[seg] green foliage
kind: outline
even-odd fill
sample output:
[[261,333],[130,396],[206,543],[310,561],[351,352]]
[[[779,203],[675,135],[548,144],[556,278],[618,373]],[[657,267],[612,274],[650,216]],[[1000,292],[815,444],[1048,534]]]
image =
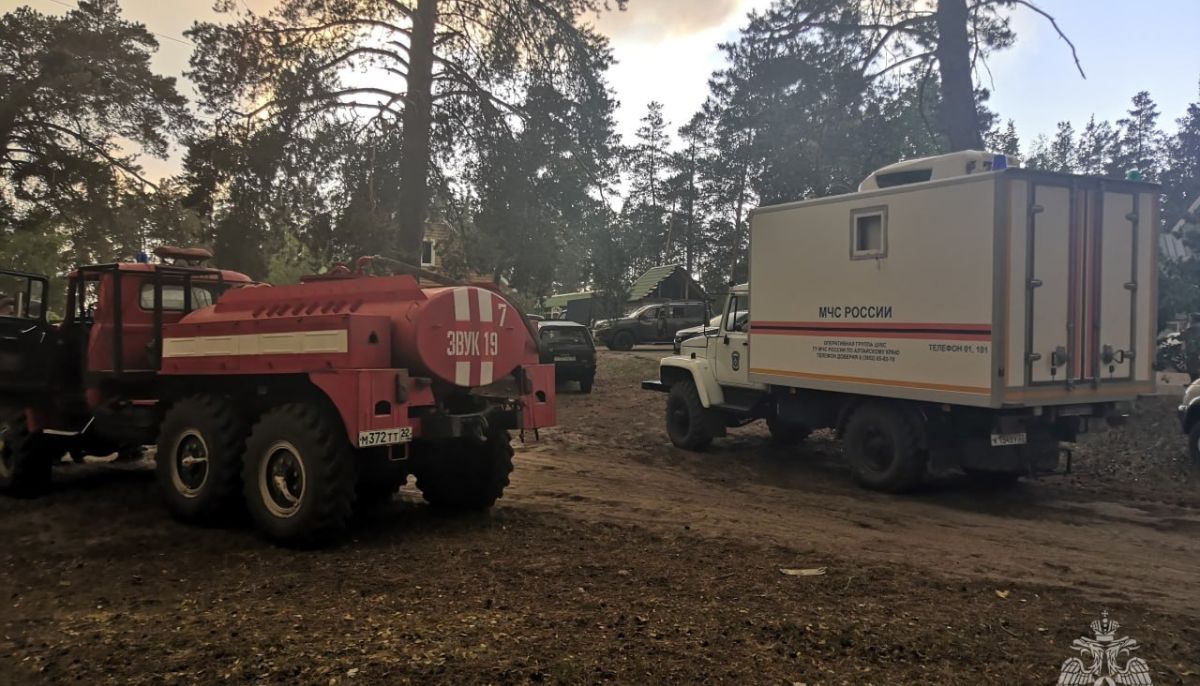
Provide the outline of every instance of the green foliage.
[[149,67],[150,58],[158,42],[143,26],[121,20],[116,0],[85,0],[62,17],[47,16],[25,6],[0,17],[0,142],[0,215],[13,232],[7,237],[20,243],[21,232],[38,234],[55,247],[46,253],[85,262],[137,253],[148,216],[162,217],[161,197],[141,197],[151,185],[143,179],[134,156],[124,151],[131,144],[154,156],[164,157],[173,136],[191,125],[184,98],[176,92],[174,80],[154,74]]

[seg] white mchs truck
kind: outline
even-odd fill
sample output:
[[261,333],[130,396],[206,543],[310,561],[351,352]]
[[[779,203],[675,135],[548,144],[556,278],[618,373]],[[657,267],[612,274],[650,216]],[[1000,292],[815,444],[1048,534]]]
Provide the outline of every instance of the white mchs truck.
[[844,452],[857,479],[867,487],[896,493],[913,488],[926,472],[959,469],[997,482],[1058,469],[1061,442],[1073,442],[1079,434],[1121,421],[1138,395],[1152,393],[1157,281],[1157,187],[1144,183],[1010,169],[1004,156],[967,152],[894,164],[869,176],[856,193],[757,209],[751,217],[750,283],[731,290],[724,312],[750,311],[749,326],[737,327],[728,316],[715,334],[685,341],[679,354],[661,360],[659,379],[642,383],[644,388],[667,392],[667,430],[675,446],[701,450],[729,428],[764,418],[777,442],[796,443],[816,428],[833,428],[844,440]]

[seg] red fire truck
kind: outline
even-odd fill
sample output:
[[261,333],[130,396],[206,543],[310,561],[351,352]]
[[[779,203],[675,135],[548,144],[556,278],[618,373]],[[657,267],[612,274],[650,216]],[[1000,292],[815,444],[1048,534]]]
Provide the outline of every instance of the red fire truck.
[[170,513],[185,521],[206,522],[225,518],[244,504],[261,532],[281,543],[303,545],[323,543],[342,530],[354,507],[391,496],[412,474],[428,503],[445,508],[486,509],[500,497],[512,468],[511,433],[555,424],[554,368],[539,363],[537,340],[520,310],[500,293],[479,284],[424,287],[412,275],[368,276],[366,258],[353,270],[342,267],[292,286],[257,284],[244,274],[204,266],[211,254],[201,249],[161,248],[161,263],[120,263],[79,267],[69,275],[64,321],[47,322],[47,279],[39,275],[0,270],[0,491],[15,495],[37,494],[49,484],[51,467],[65,457],[140,452],[140,446],[155,443],[157,479]]

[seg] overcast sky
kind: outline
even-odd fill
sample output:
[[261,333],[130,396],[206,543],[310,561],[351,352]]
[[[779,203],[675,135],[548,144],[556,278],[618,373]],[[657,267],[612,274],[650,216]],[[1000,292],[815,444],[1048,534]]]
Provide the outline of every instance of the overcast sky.
[[[1053,15],[1077,44],[1088,80],[1081,79],[1074,70],[1069,51],[1046,22],[1027,11],[1018,11],[1015,27],[1019,36],[1017,46],[990,59],[991,74],[981,74],[985,86],[993,87],[991,106],[1005,118],[1014,119],[1025,146],[1039,133],[1052,133],[1057,121],[1068,119],[1080,125],[1093,113],[1100,119],[1114,120],[1122,116],[1134,92],[1148,89],[1162,110],[1164,127],[1172,129],[1188,103],[1200,99],[1200,0],[1040,0],[1040,6]],[[609,76],[620,101],[619,122],[621,134],[631,136],[649,101],[657,99],[664,103],[667,119],[675,128],[685,123],[705,99],[708,76],[722,65],[717,43],[734,39],[748,12],[768,6],[771,0],[629,0],[629,11],[603,16],[595,23],[611,39],[618,63]],[[212,0],[120,0],[126,17],[143,23],[160,35],[161,47],[154,66],[162,72],[179,76],[185,67],[192,47],[182,42],[182,34],[194,21],[213,19]],[[46,12],[63,13],[75,0],[0,0],[0,11],[27,4]],[[143,161],[152,174],[170,173],[177,162]],[[266,9],[274,0],[243,0],[254,11]],[[189,84],[183,84],[184,93],[194,96]]]

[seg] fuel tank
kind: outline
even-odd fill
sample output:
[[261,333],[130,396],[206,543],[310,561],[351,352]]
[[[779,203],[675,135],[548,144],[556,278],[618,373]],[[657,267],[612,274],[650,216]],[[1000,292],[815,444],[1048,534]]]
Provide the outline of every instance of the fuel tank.
[[164,329],[163,366],[164,373],[281,373],[343,368],[407,368],[411,376],[425,376],[465,388],[485,386],[512,373],[518,365],[538,363],[537,345],[521,312],[500,293],[478,286],[422,288],[412,276],[363,277],[326,279],[285,286],[258,286],[235,289],[223,294],[216,305],[198,310]]

